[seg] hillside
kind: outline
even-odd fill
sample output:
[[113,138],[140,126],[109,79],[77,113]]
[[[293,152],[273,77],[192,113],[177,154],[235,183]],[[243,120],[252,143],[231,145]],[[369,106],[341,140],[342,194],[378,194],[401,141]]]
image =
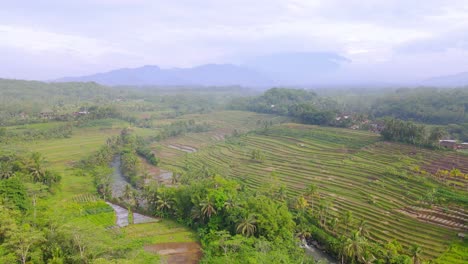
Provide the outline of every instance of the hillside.
[[114,86],[119,85],[145,85],[190,86],[229,86],[233,85],[250,86],[266,86],[274,83],[262,74],[248,68],[243,67],[230,64],[208,64],[190,68],[182,68],[162,69],[157,66],[145,66],[137,68],[125,69],[119,69],[104,73],[100,73],[92,75],[77,77],[68,77],[56,80],[58,82],[83,81],[93,81],[101,84]]
[[468,72],[461,72],[461,73],[450,75],[435,77],[428,79],[423,81],[422,84],[429,86],[444,87],[459,87],[468,86]]

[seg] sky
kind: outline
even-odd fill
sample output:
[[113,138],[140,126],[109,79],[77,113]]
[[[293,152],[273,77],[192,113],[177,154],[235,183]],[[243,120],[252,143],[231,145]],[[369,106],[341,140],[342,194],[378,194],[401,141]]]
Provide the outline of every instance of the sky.
[[403,82],[468,71],[468,1],[463,0],[289,0],[126,0],[0,0],[0,77],[5,78],[48,80],[65,76],[85,75],[125,67],[137,67],[145,65],[157,65],[163,68],[194,66],[207,63],[228,63],[241,64],[255,57],[284,52],[331,52],[349,59],[339,70],[349,78],[371,81],[392,82]]

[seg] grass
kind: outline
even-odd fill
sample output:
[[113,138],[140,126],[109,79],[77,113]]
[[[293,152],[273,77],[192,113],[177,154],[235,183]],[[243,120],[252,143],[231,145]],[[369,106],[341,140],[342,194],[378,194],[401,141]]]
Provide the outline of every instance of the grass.
[[[396,238],[407,250],[413,243],[422,246],[425,258],[435,259],[444,252],[456,237],[455,231],[439,226],[422,222],[400,213],[398,209],[417,204],[418,199],[428,191],[427,184],[437,185],[418,175],[413,175],[408,171],[411,166],[425,164],[429,159],[438,157],[438,152],[420,149],[408,145],[380,142],[378,136],[368,132],[292,124],[285,124],[274,127],[265,133],[250,133],[230,142],[219,142],[202,146],[197,153],[186,154],[179,151],[166,149],[163,142],[159,152],[171,151],[161,157],[162,167],[168,169],[182,169],[188,165],[194,168],[199,168],[205,164],[213,168],[219,173],[241,180],[253,189],[260,190],[267,188],[277,180],[287,186],[290,197],[300,195],[308,184],[314,183],[318,186],[321,197],[333,202],[330,217],[338,216],[344,211],[350,210],[357,220],[364,219],[368,221],[371,231],[371,240],[384,243]],[[255,149],[261,150],[265,157],[265,161],[261,163],[250,160],[250,153]],[[187,135],[171,141],[184,145],[195,141],[196,135]],[[387,173],[392,170],[409,172],[409,179],[401,179]]]
[[[110,119],[91,123],[84,127],[74,129],[71,138],[38,140],[33,142],[7,145],[2,147],[21,152],[40,152],[46,160],[46,166],[61,173],[62,177],[61,187],[54,195],[40,201],[45,215],[51,214],[61,218],[62,224],[95,230],[100,242],[107,243],[106,247],[118,249],[123,246],[133,251],[128,253],[127,259],[134,259],[140,263],[154,262],[156,257],[152,257],[143,251],[143,245],[167,242],[180,242],[197,241],[195,234],[190,229],[180,226],[173,222],[166,220],[155,223],[133,225],[123,228],[118,232],[108,227],[115,226],[116,217],[112,208],[97,197],[92,178],[88,175],[83,175],[72,167],[76,162],[90,155],[106,142],[107,138],[118,135],[122,128],[129,127],[128,123]],[[133,129],[139,136],[148,136],[154,130],[138,128]],[[51,123],[30,125],[35,128],[43,126],[43,130],[51,127]],[[94,236],[92,231],[88,236]],[[90,241],[95,238],[89,237]]]

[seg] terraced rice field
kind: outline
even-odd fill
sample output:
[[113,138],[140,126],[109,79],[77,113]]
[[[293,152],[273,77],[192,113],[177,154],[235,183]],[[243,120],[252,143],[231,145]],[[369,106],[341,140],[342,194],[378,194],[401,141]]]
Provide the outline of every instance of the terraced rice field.
[[[118,135],[123,128],[129,125],[125,122],[117,121],[104,126],[81,128],[75,128],[70,138],[56,139],[46,139],[17,144],[6,145],[2,147],[20,152],[40,152],[45,159],[46,166],[61,173],[62,177],[61,188],[52,196],[40,202],[43,209],[60,218],[63,224],[69,227],[79,227],[90,232],[82,234],[85,236],[99,234],[99,239],[108,247],[118,250],[125,247],[137,256],[128,256],[136,261],[131,263],[148,263],[140,260],[144,254],[150,255],[151,263],[158,263],[153,261],[157,256],[151,251],[146,252],[143,247],[176,242],[196,244],[198,239],[192,231],[169,220],[165,220],[154,223],[134,224],[118,230],[114,228],[116,224],[116,216],[114,210],[102,200],[97,197],[92,178],[88,175],[82,175],[72,167],[74,163],[88,156],[105,144],[107,138]],[[134,130],[138,135],[145,136],[151,135],[155,131],[148,129],[139,128]],[[201,256],[199,248],[192,254],[198,258]]]
[[[307,185],[313,183],[318,186],[321,198],[332,201],[331,216],[339,216],[343,211],[350,210],[357,220],[364,219],[368,221],[372,240],[384,243],[396,238],[407,249],[413,244],[420,245],[426,258],[435,258],[444,252],[452,241],[456,240],[456,231],[433,224],[420,221],[399,212],[399,209],[417,204],[418,198],[429,191],[420,184],[426,179],[420,176],[412,176],[406,181],[386,173],[391,170],[408,171],[411,166],[429,164],[433,159],[428,159],[433,151],[425,150],[402,144],[381,142],[377,135],[361,131],[290,124],[273,127],[266,134],[250,133],[230,143],[220,142],[202,147],[195,153],[188,154],[175,150],[169,155],[162,156],[162,168],[181,169],[188,165],[192,167],[200,167],[205,164],[215,169],[218,173],[240,179],[251,188],[260,190],[278,179],[288,187],[290,196],[296,196],[302,193]],[[262,162],[251,161],[250,155],[254,149],[262,150],[266,159]],[[186,136],[179,139],[179,144],[190,144],[191,136]]]

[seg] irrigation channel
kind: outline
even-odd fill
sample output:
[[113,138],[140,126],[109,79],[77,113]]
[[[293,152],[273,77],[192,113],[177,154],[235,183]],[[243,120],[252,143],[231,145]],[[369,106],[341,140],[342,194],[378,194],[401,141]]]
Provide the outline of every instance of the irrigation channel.
[[[121,161],[119,156],[115,156],[112,162],[111,166],[114,170],[112,177],[112,192],[114,199],[122,196],[124,192],[126,186],[129,185],[121,171],[120,168]],[[129,213],[127,209],[118,205],[107,202],[114,210],[116,214],[117,218],[116,224],[120,227],[124,227],[129,225]],[[133,213],[133,223],[136,224],[153,222],[157,222],[158,219],[150,217],[137,213]]]
[[[115,199],[122,196],[126,187],[129,183],[122,173],[120,167],[121,163],[120,156],[115,156],[110,166],[114,169],[112,177],[112,194]],[[301,244],[301,246],[305,251],[306,254],[312,256],[315,260],[325,264],[336,264],[339,263],[326,253],[321,250],[315,245],[309,245],[304,239]],[[128,218],[128,210],[118,205],[107,202],[113,208],[116,213],[117,219],[117,226],[124,227],[129,225]],[[133,213],[134,224],[153,222],[157,222],[158,219],[142,215],[137,213]],[[144,247],[149,251],[153,251],[153,248],[158,246],[153,245],[151,245]],[[193,263],[190,261],[186,261],[182,262],[176,261],[171,261],[171,263]],[[199,252],[194,251],[191,255],[195,255],[199,260]],[[162,244],[159,247],[168,247],[168,245]],[[169,250],[166,248],[157,253]],[[178,249],[170,249],[176,253]],[[182,258],[182,260],[187,260],[186,258]],[[179,258],[184,256],[176,256]]]

